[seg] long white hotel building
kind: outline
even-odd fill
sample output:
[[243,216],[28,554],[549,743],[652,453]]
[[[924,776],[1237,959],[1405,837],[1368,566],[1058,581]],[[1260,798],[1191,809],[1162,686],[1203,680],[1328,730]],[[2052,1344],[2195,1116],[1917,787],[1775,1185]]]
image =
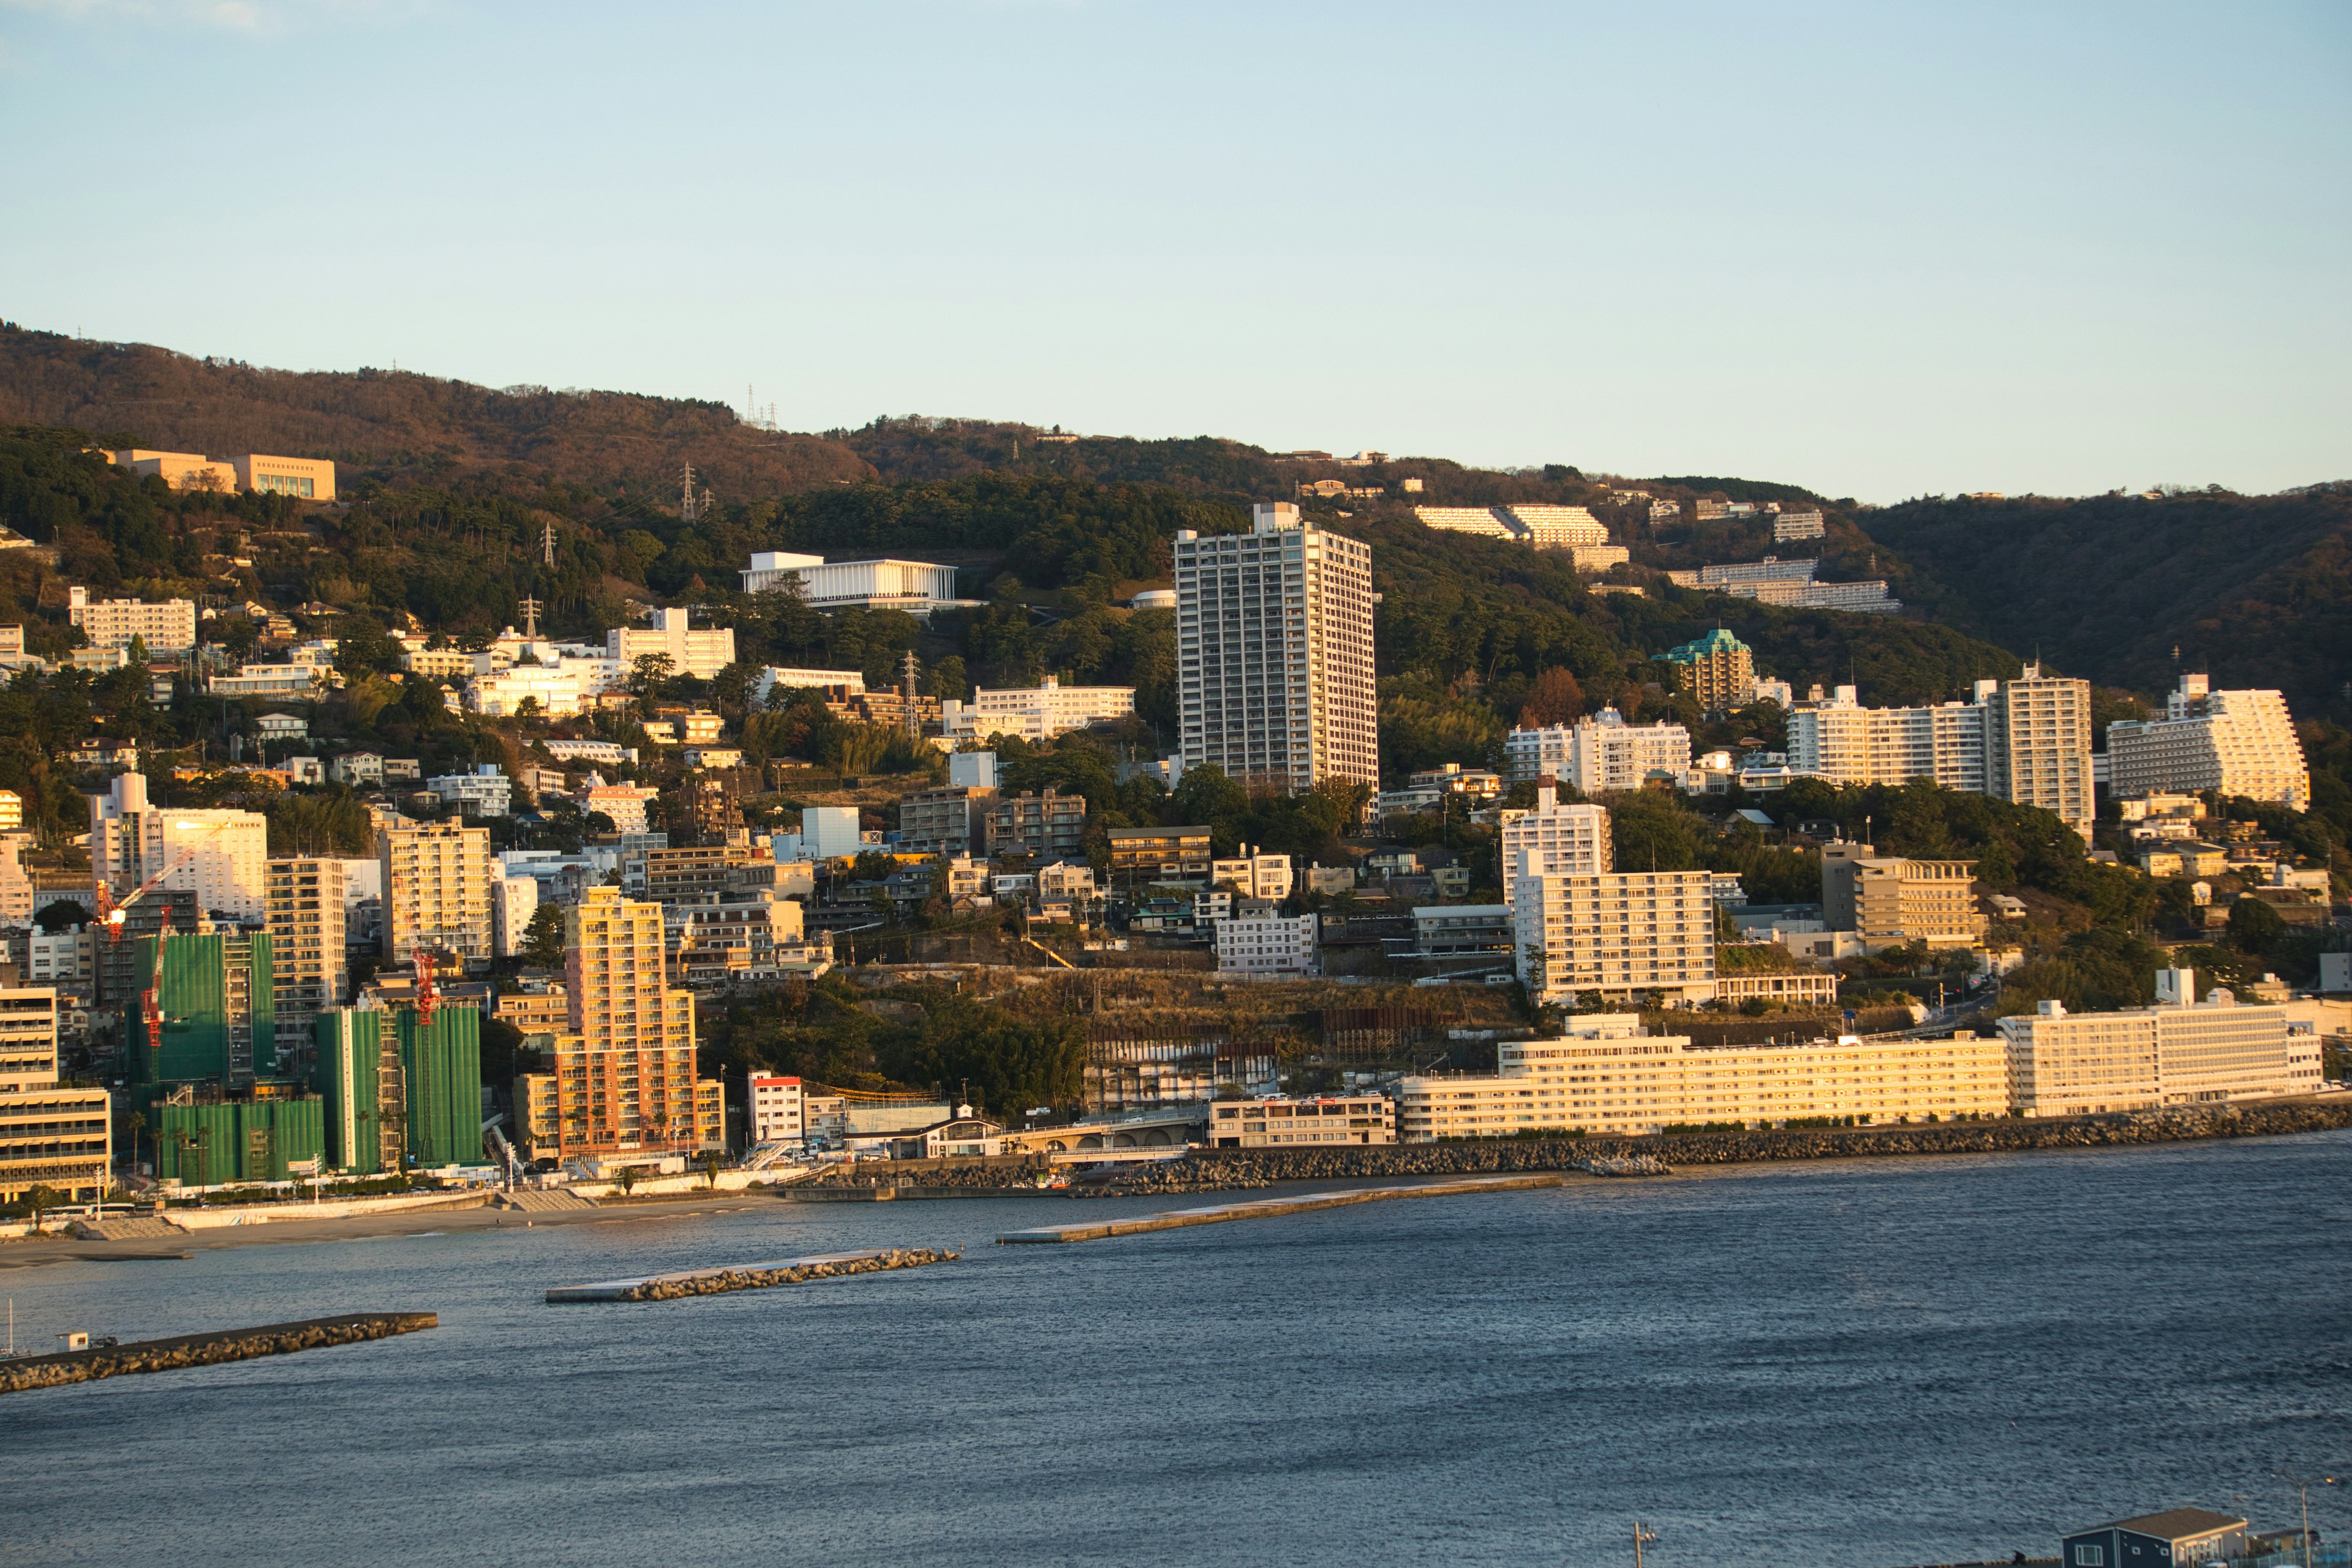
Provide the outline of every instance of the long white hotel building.
[[1181,750],[1187,768],[1214,764],[1236,781],[1262,780],[1296,794],[1328,778],[1379,784],[1377,704],[1373,661],[1374,598],[1367,544],[1305,523],[1294,504],[1257,503],[1250,533],[1203,537],[1190,529],[1177,532],[1171,548],[1177,595]]
[[2208,791],[2306,810],[2311,797],[2308,767],[2283,694],[2268,689],[2211,690],[2205,674],[2184,674],[2168,698],[2164,717],[2145,721],[2119,721],[2108,725],[2109,789],[2117,797]]

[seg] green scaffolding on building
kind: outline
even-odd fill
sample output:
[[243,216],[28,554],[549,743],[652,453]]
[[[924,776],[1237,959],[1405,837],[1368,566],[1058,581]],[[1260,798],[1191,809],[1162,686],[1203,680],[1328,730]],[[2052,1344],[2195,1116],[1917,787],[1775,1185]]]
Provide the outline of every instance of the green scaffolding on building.
[[163,962],[156,991],[162,1023],[160,1043],[152,1037],[143,1014],[144,981],[156,978],[155,937],[142,938],[136,942],[135,973],[142,977],[141,998],[125,1000],[125,1026],[132,1040],[136,1080],[148,1084],[210,1082],[226,1085],[249,1078],[270,1079],[278,1073],[272,948],[266,932],[243,934],[170,935],[163,939]]
[[481,1162],[479,1012],[471,1006],[443,1005],[429,1025],[422,1025],[415,1009],[342,1008],[317,1015],[314,1087],[326,1102],[327,1154],[332,1168],[361,1175]]
[[310,1161],[320,1153],[323,1139],[323,1102],[315,1096],[190,1105],[159,1104],[152,1108],[158,1177],[193,1186],[215,1186],[242,1182],[281,1182],[290,1179],[289,1164]]

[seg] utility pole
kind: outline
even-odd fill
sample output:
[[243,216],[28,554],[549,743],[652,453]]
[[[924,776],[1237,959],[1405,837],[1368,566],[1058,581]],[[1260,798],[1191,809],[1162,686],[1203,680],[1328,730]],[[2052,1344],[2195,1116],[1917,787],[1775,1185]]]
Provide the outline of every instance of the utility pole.
[[1635,1568],[1643,1568],[1644,1544],[1657,1540],[1654,1532],[1647,1531],[1637,1519],[1633,1527],[1633,1543],[1635,1554]]

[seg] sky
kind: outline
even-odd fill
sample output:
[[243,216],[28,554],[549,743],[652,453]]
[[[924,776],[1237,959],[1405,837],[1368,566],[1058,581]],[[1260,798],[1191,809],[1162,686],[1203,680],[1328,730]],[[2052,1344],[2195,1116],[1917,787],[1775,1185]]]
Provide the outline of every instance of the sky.
[[2352,474],[2352,5],[2320,4],[1464,4],[866,0],[859,4],[450,4],[424,0],[0,0],[0,315],[19,324],[298,370],[398,366],[485,384],[594,387],[773,405],[786,427],[818,430],[908,413],[1024,420],[1096,434],[1232,437],[1274,448],[1376,449],[1496,466],[1561,462],[1623,476],[1743,475],[1876,501],[1969,490],[2077,494],[2170,482],[2263,492]]

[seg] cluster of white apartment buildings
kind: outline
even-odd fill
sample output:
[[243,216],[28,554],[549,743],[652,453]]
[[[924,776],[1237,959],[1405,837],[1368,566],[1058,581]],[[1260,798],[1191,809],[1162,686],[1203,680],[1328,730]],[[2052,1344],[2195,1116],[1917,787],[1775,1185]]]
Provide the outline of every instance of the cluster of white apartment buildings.
[[[1696,1047],[1687,1037],[1645,1035],[1636,1014],[1573,1016],[1560,1038],[1500,1043],[1497,1072],[1490,1075],[1406,1078],[1400,1088],[1400,1133],[1406,1142],[1571,1131],[1632,1136],[1710,1124],[1771,1125],[1831,1121],[1883,1123],[1909,1120],[2091,1114],[2314,1091],[2320,1087],[2319,1042],[2275,1007],[2233,1005],[2223,994],[2204,1004],[2178,1003],[2123,1013],[2073,1015],[2053,1002],[2035,1015],[2001,1020],[2000,1033],[1936,1039],[1839,1037],[1794,1046]],[[2186,972],[2177,972],[2170,994],[2185,995]]]
[[1583,506],[1523,503],[1488,508],[1450,507],[1415,507],[1417,520],[1433,529],[1515,541],[1537,549],[1556,549],[1570,552],[1572,567],[1580,571],[1604,571],[1631,558],[1626,547],[1610,543],[1607,528]]
[[2116,796],[2208,791],[2306,810],[2310,800],[2310,773],[2282,692],[2264,689],[2213,690],[2203,674],[2182,674],[2161,719],[2112,721],[2107,728],[2108,788]]
[[712,679],[735,661],[735,637],[732,627],[692,628],[688,608],[669,607],[652,610],[648,628],[614,628],[606,634],[606,655],[625,672],[634,671],[637,658],[652,657],[668,658],[670,674]]
[[781,552],[754,552],[748,568],[740,573],[741,590],[750,595],[796,583],[806,605],[825,610],[851,607],[900,609],[925,617],[936,609],[971,602],[957,599],[955,567],[888,558],[828,562],[824,556]]
[[1034,742],[1095,724],[1122,720],[1134,713],[1135,688],[1123,686],[1065,687],[1051,674],[1035,689],[976,689],[969,704],[951,698],[941,702],[943,737],[950,741],[984,740],[996,736],[1014,736]]
[[1512,784],[1549,777],[1588,795],[1639,789],[1654,776],[1664,775],[1680,784],[1691,765],[1691,741],[1686,728],[1662,721],[1651,725],[1627,724],[1615,708],[1606,707],[1570,724],[1532,729],[1512,729],[1505,742],[1507,776]]
[[1759,562],[1715,563],[1698,568],[1670,570],[1666,574],[1675,585],[1785,606],[1836,609],[1864,613],[1892,613],[1902,608],[1902,602],[1889,596],[1887,582],[1878,579],[1832,584],[1817,580],[1818,559],[1782,559],[1768,555]]
[[151,655],[183,655],[195,647],[197,613],[194,601],[90,600],[86,587],[68,587],[68,616],[70,624],[84,630],[90,647],[100,649],[127,648],[136,638]]
[[1171,545],[1178,604],[1178,674],[1184,767],[1214,765],[1236,781],[1265,781],[1297,794],[1328,779],[1380,783],[1373,653],[1374,603],[1368,545],[1304,523],[1295,504],[1258,503],[1249,534],[1202,537],[1191,529],[1178,531]]
[[1641,993],[1695,1002],[1713,997],[1715,962],[1713,876],[1707,871],[1615,871],[1608,811],[1593,804],[1560,804],[1553,785],[1538,785],[1537,806],[1504,825],[1500,851],[1507,906],[1512,910],[1517,973],[1532,1002],[1563,1004],[1581,994],[1625,999]]
[[2088,843],[2095,814],[2088,681],[2042,676],[2039,664],[2030,664],[2018,679],[1976,681],[1971,701],[1925,708],[1869,709],[1859,706],[1853,686],[1839,686],[1832,701],[1801,706],[1788,718],[1788,758],[1790,770],[1839,784],[1898,784],[1918,778],[2053,811]]

